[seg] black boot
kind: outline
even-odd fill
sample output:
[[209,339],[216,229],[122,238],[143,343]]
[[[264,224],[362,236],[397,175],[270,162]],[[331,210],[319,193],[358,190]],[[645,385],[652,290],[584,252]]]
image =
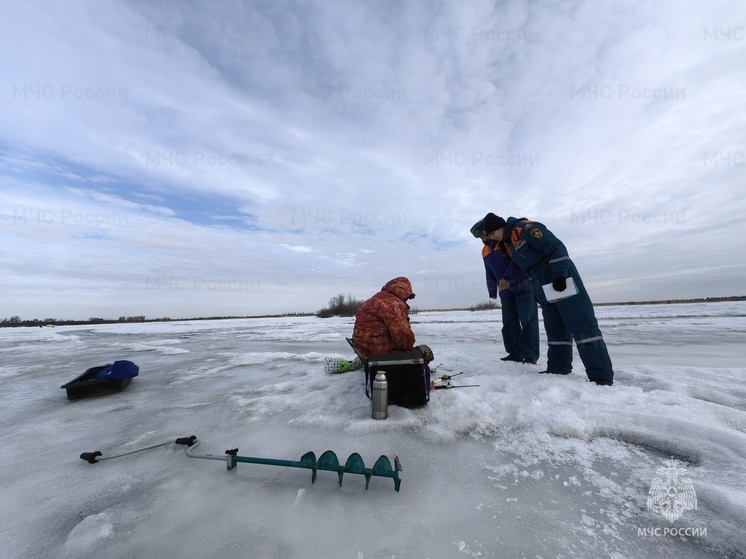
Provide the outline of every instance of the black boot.
[[589,379],[589,381],[602,386],[612,386],[613,384],[613,380],[607,379]]
[[502,361],[511,362],[523,362],[523,359],[520,358],[513,355],[509,355],[499,359]]

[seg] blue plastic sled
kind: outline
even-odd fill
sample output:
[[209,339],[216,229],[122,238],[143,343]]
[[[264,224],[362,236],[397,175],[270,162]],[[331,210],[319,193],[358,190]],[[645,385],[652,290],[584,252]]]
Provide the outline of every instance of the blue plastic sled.
[[68,400],[73,400],[93,396],[116,393],[121,391],[129,385],[132,379],[139,374],[139,367],[131,361],[120,360],[110,364],[89,368],[83,374],[60,387],[66,389]]

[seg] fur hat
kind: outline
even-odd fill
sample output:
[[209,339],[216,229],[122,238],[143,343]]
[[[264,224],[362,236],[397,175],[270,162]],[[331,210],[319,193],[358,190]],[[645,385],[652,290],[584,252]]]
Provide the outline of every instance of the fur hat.
[[474,224],[470,230],[470,231],[475,238],[481,238],[484,233],[484,220],[479,220],[478,222]]

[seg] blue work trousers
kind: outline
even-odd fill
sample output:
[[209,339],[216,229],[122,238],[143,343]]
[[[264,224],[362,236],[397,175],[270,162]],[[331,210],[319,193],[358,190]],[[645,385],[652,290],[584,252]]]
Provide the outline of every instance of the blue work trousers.
[[589,379],[597,379],[612,380],[614,375],[611,360],[594,312],[593,305],[574,264],[570,263],[569,276],[573,278],[578,294],[550,303],[545,296],[542,286],[553,281],[547,265],[532,276],[536,298],[541,306],[545,329],[548,340],[548,361],[547,370],[554,373],[567,374],[572,371],[573,349],[574,340]]
[[539,326],[537,305],[533,291],[529,291],[525,293],[500,299],[502,310],[502,336],[505,349],[509,355],[521,359],[537,360],[539,356]]

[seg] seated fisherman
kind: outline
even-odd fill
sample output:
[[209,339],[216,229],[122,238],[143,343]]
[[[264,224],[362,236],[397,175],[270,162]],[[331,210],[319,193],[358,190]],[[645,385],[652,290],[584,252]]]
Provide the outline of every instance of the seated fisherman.
[[[366,381],[366,394],[370,372],[368,362],[372,355],[391,354],[416,350],[422,353],[425,373],[424,386],[420,389],[422,398],[427,401],[430,388],[430,370],[428,364],[434,358],[429,346],[415,346],[415,338],[409,322],[409,306],[406,301],[415,298],[410,281],[405,277],[397,277],[386,283],[380,291],[364,302],[357,312],[352,339],[358,353],[365,365]],[[389,396],[390,402],[398,403],[392,394],[395,390],[392,384]],[[407,399],[406,393],[403,398]]]
[[394,353],[400,351],[408,351],[414,348],[415,337],[412,331],[409,320],[409,306],[406,301],[415,298],[410,281],[405,277],[398,277],[387,282],[380,291],[364,302],[357,312],[352,339],[359,349],[361,358],[367,362],[371,354],[377,354]]

